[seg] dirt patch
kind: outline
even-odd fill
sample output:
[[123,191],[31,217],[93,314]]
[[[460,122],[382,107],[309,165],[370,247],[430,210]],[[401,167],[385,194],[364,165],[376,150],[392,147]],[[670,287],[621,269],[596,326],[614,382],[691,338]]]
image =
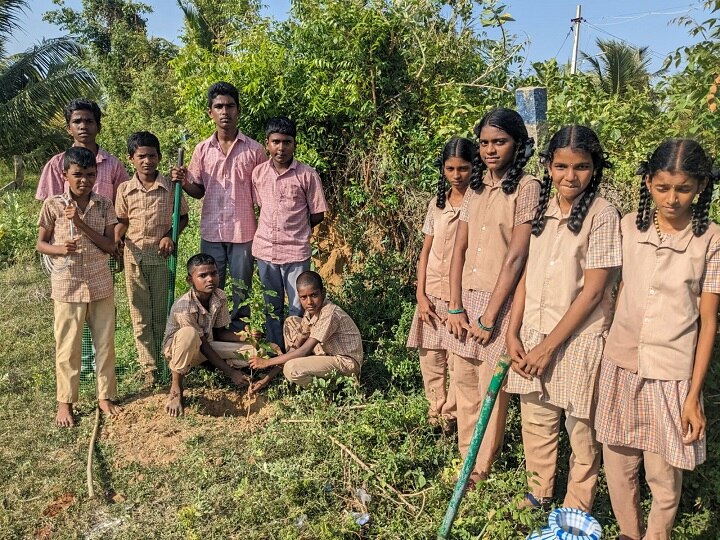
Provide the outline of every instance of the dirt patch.
[[165,411],[167,394],[155,394],[142,396],[123,404],[123,413],[117,417],[106,421],[100,438],[113,446],[116,456],[116,467],[133,462],[148,466],[169,464],[181,457],[187,450],[186,441],[200,436],[205,437],[235,432],[253,431],[264,425],[270,417],[271,407],[262,395],[249,399],[243,394],[221,389],[190,389],[185,392],[185,411],[182,418],[170,418]]
[[45,509],[42,514],[52,518],[56,516],[61,512],[71,506],[74,500],[74,496],[70,493],[64,493],[51,502]]

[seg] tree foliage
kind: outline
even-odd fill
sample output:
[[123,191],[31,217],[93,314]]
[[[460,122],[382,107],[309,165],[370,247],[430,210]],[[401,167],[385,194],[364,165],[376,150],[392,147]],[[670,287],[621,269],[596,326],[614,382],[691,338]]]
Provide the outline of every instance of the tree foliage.
[[590,73],[592,77],[602,91],[608,94],[622,96],[631,90],[642,91],[649,87],[650,74],[648,70],[651,60],[648,53],[648,47],[635,48],[620,41],[597,38],[596,44],[601,54],[590,56],[583,52],[583,57],[591,65]]

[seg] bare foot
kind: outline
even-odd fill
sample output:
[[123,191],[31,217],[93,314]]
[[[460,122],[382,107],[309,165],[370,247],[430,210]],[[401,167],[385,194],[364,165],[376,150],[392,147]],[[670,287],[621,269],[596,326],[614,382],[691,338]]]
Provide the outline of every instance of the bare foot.
[[177,417],[183,415],[183,409],[182,398],[183,400],[182,392],[175,389],[171,388],[168,401],[165,408],[167,413],[172,417]]
[[66,403],[58,402],[57,414],[56,415],[55,422],[58,427],[64,428],[73,427],[75,424],[73,414],[73,407],[71,403]]
[[240,369],[233,369],[230,378],[233,383],[239,388],[241,389],[246,387],[250,384],[250,380],[248,376],[243,373]]
[[266,376],[261,379],[251,384],[247,394],[252,395],[258,392],[264,388],[268,385],[271,379],[269,376]]
[[108,399],[98,399],[98,405],[101,411],[111,416],[116,416],[122,411],[122,407],[121,407],[112,401]]

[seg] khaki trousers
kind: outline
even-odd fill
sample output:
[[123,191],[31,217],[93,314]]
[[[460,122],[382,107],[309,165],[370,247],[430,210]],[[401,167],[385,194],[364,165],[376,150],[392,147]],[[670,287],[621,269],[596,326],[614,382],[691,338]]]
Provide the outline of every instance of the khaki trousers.
[[[202,363],[208,359],[200,352],[201,336],[194,327],[181,327],[173,336],[170,346],[170,352],[169,367],[171,371],[184,375],[188,373],[191,368]],[[248,367],[248,362],[239,358],[236,353],[241,352],[247,352],[251,357],[256,354],[255,348],[250,345],[237,342],[211,341],[210,346],[230,367],[237,368]]]
[[96,376],[96,390],[98,399],[113,399],[116,395],[115,354],[114,340],[115,320],[115,307],[113,295],[106,298],[88,303],[54,301],[54,329],[56,348],[57,401],[63,403],[76,403],[78,398],[81,363],[81,350],[83,327],[87,321],[95,348]]
[[[612,507],[621,533],[635,540],[642,538],[646,540],[669,540],[680,500],[682,484],[682,470],[669,464],[658,454],[632,448],[610,445],[603,445],[603,459]],[[652,493],[652,503],[644,536],[642,536],[642,512],[640,503],[639,468],[643,460],[647,482]]]
[[423,379],[426,399],[429,403],[428,415],[432,420],[441,417],[455,419],[457,409],[453,377],[453,373],[456,355],[445,350],[419,348],[420,366]]
[[167,265],[151,265],[141,262],[137,264],[132,260],[130,255],[126,252],[125,267],[125,276],[128,301],[138,355],[138,361],[144,372],[152,371],[156,369],[164,333],[167,316],[167,303],[169,272]]
[[[539,394],[535,392],[530,394],[520,396],[521,404],[522,435],[527,471],[535,474],[528,479],[529,491],[537,498],[552,497],[557,469],[557,459],[560,424],[563,409],[539,400]],[[592,419],[580,419],[565,413],[565,427],[568,434],[572,452],[570,457],[568,483],[563,506],[582,510],[589,513],[594,500],[601,460],[600,445],[596,442]]]
[[[322,347],[319,343],[313,351],[319,354],[294,359],[285,363],[283,367],[283,373],[287,380],[301,386],[308,386],[315,377],[325,378],[334,371],[344,375],[358,375],[361,367],[351,358],[347,356],[336,355],[332,356],[324,354]],[[297,337],[308,337],[302,331],[301,324],[302,318],[295,316],[289,316],[285,321],[283,329],[284,340],[288,351],[295,348]]]
[[[461,455],[465,458],[480,413],[480,409],[494,372],[490,365],[477,359],[461,357],[455,358],[453,374],[455,381],[455,391],[457,411],[458,443]],[[509,401],[509,396],[502,388],[499,393],[485,432],[477,457],[471,480],[477,481],[482,479],[488,475],[493,462],[502,445]]]

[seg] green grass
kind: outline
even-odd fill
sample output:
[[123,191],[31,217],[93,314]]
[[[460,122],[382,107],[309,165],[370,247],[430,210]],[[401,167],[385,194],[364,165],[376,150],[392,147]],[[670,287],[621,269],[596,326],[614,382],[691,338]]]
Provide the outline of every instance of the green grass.
[[[248,423],[244,417],[216,418],[204,413],[199,399],[191,400],[188,416],[171,422],[155,409],[138,407],[143,400],[163,399],[136,395],[138,383],[123,375],[119,389],[134,422],[150,427],[150,435],[121,448],[106,433],[128,421],[108,420],[94,456],[95,499],[88,500],[85,478],[86,452],[93,424],[94,405],[91,388],[85,388],[78,408],[79,426],[65,431],[54,428],[54,345],[49,284],[29,246],[27,256],[0,271],[0,539],[36,538],[171,539],[434,539],[452,490],[452,478],[460,466],[455,441],[433,433],[425,421],[426,407],[416,376],[416,358],[403,349],[401,336],[385,335],[365,366],[360,387],[347,380],[323,382],[299,393],[279,382],[270,388],[271,411]],[[532,527],[546,520],[540,512],[514,510],[514,505],[526,490],[517,405],[512,403],[504,449],[489,480],[465,498],[453,531],[455,539],[525,538]],[[684,492],[673,539],[717,539],[720,535],[720,425],[720,375],[714,366],[705,392],[709,423],[708,462],[685,477]],[[129,375],[134,369],[134,348],[121,287],[118,283],[118,354]],[[164,436],[180,437],[168,451],[179,455],[173,463],[150,462],[145,465],[122,458],[128,450],[141,453],[146,444],[161,443]],[[211,391],[232,397],[233,392],[216,373],[197,369],[187,380],[194,395]],[[594,513],[604,525],[607,539],[616,533],[605,486],[602,477]],[[563,493],[567,465],[567,442],[563,437],[558,493]],[[26,188],[20,195],[21,207],[28,216],[39,209]],[[371,522],[363,528],[356,523],[351,512],[370,513]],[[197,244],[191,235],[183,238],[182,250],[189,254]],[[371,495],[371,501],[361,501],[359,488]],[[349,449],[365,466],[358,464],[339,444]],[[406,505],[396,492],[404,494]]]

